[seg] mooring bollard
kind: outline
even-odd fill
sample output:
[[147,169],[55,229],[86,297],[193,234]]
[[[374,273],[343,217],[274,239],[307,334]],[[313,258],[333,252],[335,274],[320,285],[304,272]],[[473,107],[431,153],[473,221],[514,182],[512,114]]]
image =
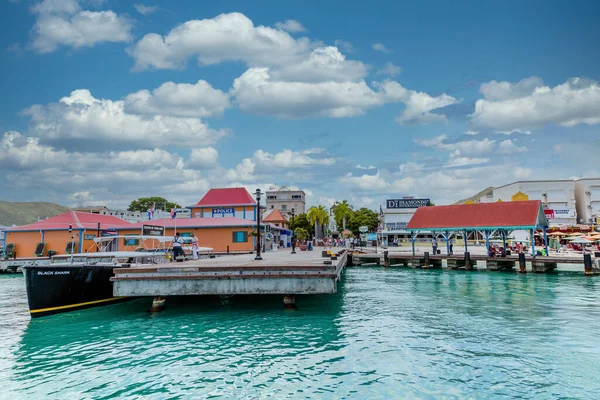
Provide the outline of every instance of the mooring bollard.
[[152,306],[150,311],[153,312],[159,312],[163,310],[166,300],[167,299],[163,296],[155,296],[153,299]]
[[592,263],[591,254],[584,254],[584,265],[585,275],[589,276],[593,275],[593,270]]
[[472,270],[473,268],[471,264],[470,256],[470,252],[465,252],[464,256],[465,258],[465,269],[468,270]]
[[388,252],[387,250],[383,252],[384,258],[384,265],[385,267],[389,267],[389,259]]
[[226,249],[228,255],[230,252],[230,248],[228,244],[227,247],[227,251]]
[[519,253],[518,264],[519,262],[519,272],[522,273],[526,273],[526,265],[525,254],[523,253]]
[[426,269],[430,268],[429,252],[424,252],[424,264],[423,268]]

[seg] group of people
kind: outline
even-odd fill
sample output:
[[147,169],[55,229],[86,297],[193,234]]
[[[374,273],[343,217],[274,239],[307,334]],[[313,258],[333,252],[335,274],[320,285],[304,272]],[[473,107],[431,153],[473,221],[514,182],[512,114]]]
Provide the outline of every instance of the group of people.
[[[183,247],[186,240],[181,236],[179,232],[177,232],[174,237],[172,242],[173,252],[173,259],[177,260],[179,256],[185,258],[185,253]],[[196,260],[198,259],[198,248],[199,250],[198,242],[198,238],[192,232],[189,237],[189,240],[192,246],[192,251],[193,259]]]
[[[438,241],[436,237],[435,236],[432,238],[431,245],[432,243],[433,254],[438,254]],[[452,238],[451,237],[448,241],[448,252],[449,254],[453,254],[454,239]]]

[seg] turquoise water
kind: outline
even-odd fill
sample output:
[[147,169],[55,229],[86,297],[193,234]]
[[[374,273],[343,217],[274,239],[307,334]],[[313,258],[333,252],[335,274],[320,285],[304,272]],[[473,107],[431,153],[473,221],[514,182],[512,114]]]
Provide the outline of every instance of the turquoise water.
[[167,299],[167,310],[155,315],[148,314],[149,299],[34,320],[28,317],[22,276],[0,276],[0,398],[131,398],[299,399],[484,398],[561,398],[584,399],[600,398],[600,277],[586,279],[581,272],[546,275],[374,268],[348,268],[337,295],[297,297],[299,311],[283,311],[281,297],[213,299]]

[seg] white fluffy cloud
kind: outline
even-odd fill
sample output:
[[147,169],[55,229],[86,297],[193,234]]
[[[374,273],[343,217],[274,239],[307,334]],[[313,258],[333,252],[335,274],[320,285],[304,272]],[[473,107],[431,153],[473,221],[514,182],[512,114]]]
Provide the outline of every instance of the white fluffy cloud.
[[379,171],[374,175],[365,174],[358,176],[356,176],[351,173],[347,173],[346,175],[339,179],[339,182],[347,186],[352,188],[356,188],[363,191],[369,191],[371,190],[380,192],[388,189],[390,185],[381,176]]
[[312,49],[313,44],[306,38],[295,39],[283,30],[262,26],[255,26],[251,20],[241,13],[220,14],[215,18],[200,20],[191,20],[177,26],[164,36],[155,33],[147,34],[128,51],[135,60],[135,70],[143,70],[148,68],[165,69],[183,68],[190,57],[197,57],[199,63],[203,65],[216,64],[225,61],[241,61],[251,66],[278,65],[287,65],[297,62],[301,62]]
[[158,115],[143,116],[127,113],[125,109],[125,102],[121,100],[96,99],[87,89],[75,90],[68,96],[64,97],[57,103],[45,105],[35,105],[23,111],[23,114],[30,117],[30,131],[42,140],[49,141],[72,139],[92,141],[103,140],[108,147],[113,143],[117,144],[127,142],[142,145],[152,145],[161,146],[174,145],[187,146],[212,144],[229,133],[223,130],[211,130],[201,119]]
[[389,53],[390,52],[386,47],[386,46],[381,43],[374,43],[372,46],[373,49],[377,51],[385,53]]
[[197,168],[206,168],[213,167],[217,165],[218,157],[218,151],[212,147],[206,147],[204,148],[196,148],[192,149],[188,160],[186,163],[186,167]]
[[164,83],[159,87],[150,92],[149,90],[142,90],[131,94],[125,97],[125,112],[137,114],[152,115],[166,115],[182,117],[211,117],[223,115],[224,110],[230,107],[229,95],[217,89],[215,89],[207,82],[203,80],[199,80],[196,84],[192,84],[168,82]]
[[155,6],[150,6],[142,4],[135,4],[134,6],[137,11],[141,14],[144,15],[148,15],[158,10],[158,6],[154,5]]
[[405,104],[406,108],[402,112],[396,119],[397,123],[404,124],[444,122],[447,120],[446,115],[437,114],[430,112],[437,109],[460,102],[461,101],[444,93],[438,96],[434,97],[426,93],[407,89],[395,81],[387,80],[378,85],[382,93],[384,98],[389,101],[399,101]]
[[131,40],[132,23],[128,18],[121,16],[110,10],[106,11],[92,11],[82,10],[77,0],[45,0],[34,5],[31,9],[36,15],[36,21],[32,31],[33,40],[32,47],[37,51],[41,53],[53,52],[61,46],[65,46],[75,48],[90,47],[103,42],[127,42]]
[[382,75],[387,75],[394,76],[398,75],[402,72],[402,68],[393,64],[394,63],[388,62],[382,67],[382,68],[377,71],[377,74]]
[[363,114],[367,108],[383,104],[382,98],[363,81],[355,82],[337,82],[331,81],[314,83],[279,81],[273,80],[269,68],[250,68],[241,76],[235,80],[231,92],[240,108],[248,113],[273,115],[286,118],[296,118],[312,116],[347,117]]
[[302,25],[302,24],[295,20],[287,20],[283,22],[277,22],[275,25],[278,29],[286,31],[292,33],[304,32],[308,30]]
[[548,124],[553,124],[570,127],[579,124],[586,124],[590,125],[600,123],[600,84],[596,81],[579,78],[573,78],[564,83],[551,88],[544,85],[540,78],[531,77],[514,84],[506,82],[497,82],[493,81],[482,85],[480,90],[485,98],[477,101],[475,105],[475,110],[471,117],[472,122],[479,126],[488,127],[504,132],[540,128]]

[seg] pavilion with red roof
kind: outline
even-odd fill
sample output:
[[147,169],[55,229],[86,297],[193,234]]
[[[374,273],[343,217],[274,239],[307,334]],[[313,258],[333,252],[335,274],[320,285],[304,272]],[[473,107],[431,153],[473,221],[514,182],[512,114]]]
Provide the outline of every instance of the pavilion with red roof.
[[213,188],[208,191],[196,205],[187,206],[191,211],[192,218],[213,218],[234,217],[254,221],[256,220],[256,202],[250,194],[245,188]]
[[412,244],[414,254],[414,241],[416,234],[420,231],[428,231],[440,233],[446,240],[447,247],[449,252],[448,240],[452,232],[460,232],[467,238],[469,232],[476,231],[484,232],[486,239],[486,245],[489,249],[489,236],[491,232],[497,232],[502,235],[504,242],[504,248],[506,248],[506,237],[507,233],[517,230],[529,231],[532,238],[532,252],[535,256],[535,247],[533,239],[534,230],[543,229],[544,241],[547,245],[546,229],[548,228],[548,222],[546,218],[540,200],[534,201],[519,201],[454,205],[423,207],[418,208],[405,228],[411,232]]
[[287,218],[278,210],[277,209],[273,209],[266,212],[263,219],[261,220],[265,222],[266,223],[270,223],[276,226],[277,227],[287,228],[288,225],[289,227],[289,222]]
[[[5,229],[5,249],[7,243],[15,244],[15,252],[20,257],[33,257],[37,243],[46,243],[46,250],[51,250],[59,254],[64,253],[68,243],[74,241],[77,246],[76,252],[81,252],[94,245],[93,239],[107,229],[111,230],[118,226],[129,226],[129,222],[114,216],[105,215],[74,211],[69,211],[62,214],[26,225],[13,227]],[[70,234],[69,229],[73,230]]]

